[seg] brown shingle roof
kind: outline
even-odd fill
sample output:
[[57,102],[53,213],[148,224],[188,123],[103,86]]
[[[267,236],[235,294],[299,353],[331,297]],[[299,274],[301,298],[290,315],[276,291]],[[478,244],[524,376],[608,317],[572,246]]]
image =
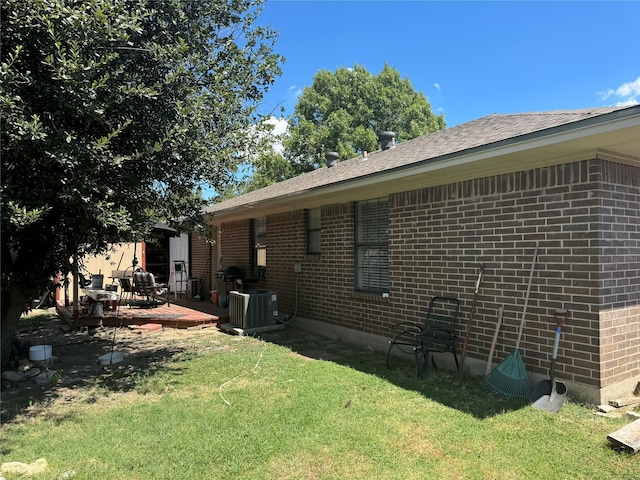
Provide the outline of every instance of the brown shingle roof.
[[478,148],[496,145],[502,142],[516,140],[520,137],[554,132],[560,127],[605,115],[628,107],[604,107],[589,109],[509,114],[494,114],[402,143],[390,150],[370,152],[366,161],[359,157],[344,161],[330,168],[321,168],[264,188],[218,203],[207,208],[205,212],[217,212],[245,205],[286,196],[375,174],[379,174],[403,167]]

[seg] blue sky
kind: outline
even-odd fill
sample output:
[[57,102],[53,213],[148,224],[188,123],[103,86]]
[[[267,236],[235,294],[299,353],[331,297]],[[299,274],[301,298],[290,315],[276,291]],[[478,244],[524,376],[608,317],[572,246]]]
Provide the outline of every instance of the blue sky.
[[444,113],[448,128],[489,114],[583,108],[640,102],[640,1],[537,2],[477,1],[375,1],[267,0],[259,24],[269,23],[281,34],[274,50],[286,58],[281,76],[277,78],[261,106],[261,113],[267,114],[284,106],[286,115],[292,115],[297,97],[304,87],[312,84],[314,74],[321,69],[333,70],[360,64],[376,75],[386,63],[395,68],[428,98],[435,113]]

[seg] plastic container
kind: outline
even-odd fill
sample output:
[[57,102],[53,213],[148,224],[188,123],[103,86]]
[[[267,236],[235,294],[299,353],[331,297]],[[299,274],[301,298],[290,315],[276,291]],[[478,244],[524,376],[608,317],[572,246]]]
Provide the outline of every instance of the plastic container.
[[29,360],[34,361],[44,361],[52,357],[52,345],[37,345],[35,346],[31,346],[29,350]]
[[95,274],[97,275],[91,275],[91,288],[93,289],[97,289],[102,290],[103,286],[104,275],[100,274]]
[[98,358],[100,365],[105,366],[112,364],[120,363],[123,359],[123,353],[114,351],[110,353],[103,355]]

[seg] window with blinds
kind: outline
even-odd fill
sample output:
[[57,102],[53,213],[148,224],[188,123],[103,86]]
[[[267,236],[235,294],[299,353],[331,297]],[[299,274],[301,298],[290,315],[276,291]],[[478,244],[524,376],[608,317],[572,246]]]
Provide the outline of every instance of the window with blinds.
[[320,254],[321,252],[320,248],[321,228],[321,208],[306,209],[306,219],[307,241],[307,254]]
[[388,197],[356,202],[356,263],[355,282],[356,290],[375,293],[379,293],[388,290],[389,284],[388,274],[389,270],[388,237]]

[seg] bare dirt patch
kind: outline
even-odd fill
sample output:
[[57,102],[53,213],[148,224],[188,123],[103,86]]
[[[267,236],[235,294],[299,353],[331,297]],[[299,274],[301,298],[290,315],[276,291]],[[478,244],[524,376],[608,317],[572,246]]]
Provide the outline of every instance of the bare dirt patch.
[[[57,314],[54,308],[46,310],[33,310],[16,332],[25,349],[19,360],[10,370],[14,374],[32,374],[20,381],[3,379],[0,401],[2,424],[22,415],[55,417],[68,415],[71,409],[95,406],[99,400],[123,402],[136,400],[135,386],[141,375],[151,376],[154,372],[166,367],[167,363],[181,355],[198,355],[229,348],[229,334],[222,332],[214,325],[184,329],[166,328],[151,332],[135,327],[99,327],[84,332],[71,329]],[[264,340],[290,348],[292,354],[312,360],[323,360],[349,364],[357,368],[381,366],[384,362],[384,354],[355,348],[338,340],[331,340],[289,324],[285,329],[258,335]],[[53,357],[49,362],[32,362],[28,360],[28,346],[42,344],[51,345]],[[106,366],[100,365],[99,357],[113,351],[123,354],[123,362]],[[38,385],[34,374],[47,370],[57,372],[50,385]]]
[[[168,359],[183,352],[204,353],[216,347],[223,348],[215,339],[223,335],[214,325],[207,328],[181,329],[165,328],[151,333],[139,328],[121,327],[100,327],[81,331],[70,329],[53,308],[31,312],[17,333],[17,339],[22,343],[22,352],[9,370],[10,374],[3,372],[1,396],[1,422],[5,423],[20,414],[36,414],[45,410],[61,410],[67,405],[82,403],[91,403],[99,391],[106,389],[113,392],[127,392],[132,388],[137,375],[158,369]],[[31,345],[52,345],[52,357],[49,361],[41,362],[30,361],[28,352]],[[124,354],[122,362],[106,366],[100,364],[99,357],[113,351]],[[55,372],[51,384],[41,385],[36,381],[37,373],[48,370]]]

